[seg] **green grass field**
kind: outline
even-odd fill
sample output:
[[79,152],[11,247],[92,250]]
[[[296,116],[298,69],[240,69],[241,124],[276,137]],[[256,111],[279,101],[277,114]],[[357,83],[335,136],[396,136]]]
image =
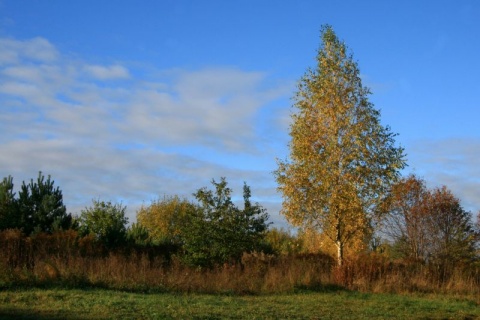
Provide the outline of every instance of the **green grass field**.
[[0,291],[0,319],[178,319],[480,319],[480,305],[470,300],[436,295],[420,296],[409,296],[385,294],[368,294],[344,291],[320,292],[308,292],[291,294],[244,296],[160,293],[156,294],[131,293],[97,289],[78,290],[54,289],[23,289]]

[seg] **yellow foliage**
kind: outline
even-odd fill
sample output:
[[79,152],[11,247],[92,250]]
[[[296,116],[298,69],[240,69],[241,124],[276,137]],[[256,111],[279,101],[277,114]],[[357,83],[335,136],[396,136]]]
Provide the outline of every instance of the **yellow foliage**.
[[362,85],[359,70],[351,55],[347,55],[347,46],[338,39],[331,27],[327,26],[322,33],[323,45],[317,56],[317,69],[309,70],[299,83],[295,106],[298,110],[292,116],[293,120],[290,129],[290,161],[279,161],[279,166],[275,174],[279,185],[278,189],[283,195],[282,213],[291,224],[304,228],[320,230],[337,246],[339,262],[343,259],[344,250],[358,250],[363,247],[364,240],[371,232],[370,228],[372,220],[378,218],[379,210],[376,210],[386,196],[389,186],[399,175],[399,169],[404,168],[403,149],[395,146],[394,134],[380,123],[380,114],[368,100],[369,89]]
[[157,242],[167,240],[174,240],[180,236],[181,231],[181,227],[188,217],[188,216],[195,208],[194,204],[185,199],[180,199],[178,196],[166,197],[153,202],[148,206],[142,206],[137,212],[137,219],[138,223],[147,229],[152,241]]
[[270,245],[274,252],[279,254],[286,255],[300,253],[303,249],[303,245],[302,240],[289,232],[282,229],[271,228],[266,232],[265,237],[266,242]]

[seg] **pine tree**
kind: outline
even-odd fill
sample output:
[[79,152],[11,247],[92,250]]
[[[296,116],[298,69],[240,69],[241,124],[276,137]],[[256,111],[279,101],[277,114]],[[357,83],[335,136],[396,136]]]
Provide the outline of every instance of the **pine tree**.
[[36,183],[32,178],[29,184],[23,183],[19,192],[18,207],[21,218],[21,225],[25,234],[29,235],[32,233],[43,232],[50,233],[57,230],[70,228],[72,221],[72,216],[67,213],[65,205],[63,203],[63,197],[62,192],[58,187],[54,189],[54,182],[49,175],[46,180],[40,171]]
[[12,177],[8,176],[3,179],[0,183],[0,230],[17,228],[21,228],[20,221],[20,217],[17,208],[18,204],[13,191],[14,186]]

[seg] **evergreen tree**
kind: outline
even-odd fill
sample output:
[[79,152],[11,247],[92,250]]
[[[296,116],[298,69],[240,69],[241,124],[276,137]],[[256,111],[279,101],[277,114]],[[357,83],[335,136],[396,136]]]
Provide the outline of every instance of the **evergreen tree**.
[[20,223],[25,234],[29,235],[33,233],[42,232],[50,233],[55,230],[66,229],[70,228],[72,221],[71,215],[67,213],[65,205],[63,203],[63,196],[59,187],[54,188],[54,182],[49,175],[46,180],[40,171],[36,183],[32,178],[29,184],[23,183],[19,192],[18,207],[20,215]]
[[0,182],[0,230],[17,228],[21,228],[20,221],[20,217],[17,210],[18,204],[17,200],[15,198],[15,194],[13,191],[14,186],[12,177],[10,176],[4,178],[2,182]]

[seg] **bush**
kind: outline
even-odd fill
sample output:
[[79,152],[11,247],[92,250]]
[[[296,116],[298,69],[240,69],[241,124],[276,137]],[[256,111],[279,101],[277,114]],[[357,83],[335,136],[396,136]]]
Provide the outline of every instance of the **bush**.
[[99,241],[108,249],[118,248],[126,243],[127,227],[128,219],[125,215],[126,207],[119,204],[114,204],[97,200],[93,200],[93,206],[82,210],[78,221],[80,225],[80,230],[82,235],[93,234],[98,241]]
[[244,207],[242,211],[234,205],[231,199],[232,190],[228,188],[226,180],[222,178],[220,182],[212,181],[216,191],[208,190],[204,188],[198,190],[194,195],[200,204],[198,209],[191,213],[188,220],[184,225],[181,233],[184,253],[183,260],[190,265],[205,267],[211,267],[217,264],[222,264],[228,261],[239,261],[243,253],[257,251],[264,243],[264,237],[268,227],[268,215],[265,209],[258,204],[251,204],[250,199],[251,195],[250,188],[245,184],[243,189]]

